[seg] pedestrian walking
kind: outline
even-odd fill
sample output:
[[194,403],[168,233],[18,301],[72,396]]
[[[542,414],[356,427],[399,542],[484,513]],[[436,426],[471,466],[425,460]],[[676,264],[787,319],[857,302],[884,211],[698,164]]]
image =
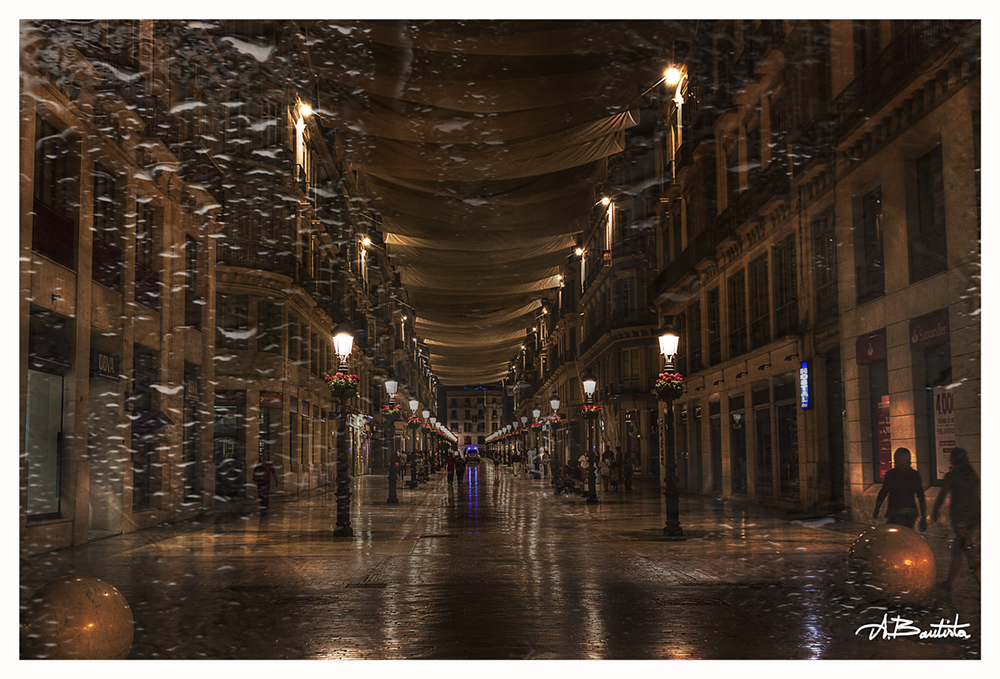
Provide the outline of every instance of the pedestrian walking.
[[515,452],[512,458],[514,474],[516,478],[520,478],[521,474],[522,460],[521,454],[519,452]]
[[598,468],[602,491],[608,492],[611,478],[611,470],[612,462],[606,455],[601,461]]
[[259,504],[261,511],[267,511],[269,504],[270,487],[272,478],[277,481],[276,471],[268,458],[264,458],[258,462],[253,472],[253,479],[257,487],[258,492]]
[[447,479],[448,484],[453,485],[454,476],[455,476],[456,463],[455,459],[453,455],[449,455],[446,461]]
[[460,484],[464,481],[465,472],[466,468],[466,461],[460,454],[457,458],[455,463],[456,467],[456,476]]
[[610,479],[611,491],[618,492],[621,479],[621,464],[617,459],[611,464],[610,475]]
[[541,459],[542,471],[542,477],[547,479],[549,470],[550,462],[550,455],[545,451],[543,451]]
[[950,452],[951,470],[945,474],[942,487],[932,508],[932,520],[937,523],[940,508],[949,497],[949,517],[955,537],[952,543],[952,556],[947,577],[941,588],[950,593],[954,582],[962,568],[963,556],[975,576],[977,583],[981,582],[979,549],[975,538],[981,522],[981,492],[979,479],[969,460],[968,452],[963,448],[957,447]]
[[[894,466],[884,476],[882,487],[877,496],[872,518],[877,518],[883,502],[888,499],[886,515],[887,523],[904,526],[913,529],[919,518],[919,532],[925,531],[927,510],[922,481],[918,472],[911,467],[911,453],[908,449],[900,447],[894,452]],[[919,501],[919,514],[917,507]]]

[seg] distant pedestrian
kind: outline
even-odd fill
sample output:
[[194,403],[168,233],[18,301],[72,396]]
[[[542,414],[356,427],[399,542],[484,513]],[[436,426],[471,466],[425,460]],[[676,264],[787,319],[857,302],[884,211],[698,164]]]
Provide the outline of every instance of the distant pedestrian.
[[622,475],[625,490],[630,491],[632,487],[633,467],[630,457],[625,457],[623,462]]
[[448,485],[452,485],[454,479],[456,466],[456,462],[453,455],[449,455],[446,462],[447,478]]
[[456,473],[459,483],[463,482],[465,474],[466,466],[466,462],[464,458],[459,455],[457,458],[455,463],[456,467]]
[[522,457],[520,452],[515,452],[512,458],[513,466],[513,471],[516,478],[520,478],[521,474],[522,464]]
[[611,491],[618,492],[621,480],[621,466],[620,461],[616,460],[611,463],[610,476]]
[[277,482],[276,472],[269,458],[263,458],[255,467],[253,473],[253,480],[257,486],[260,509],[266,511],[269,505],[269,496],[272,477]]
[[942,587],[949,592],[962,567],[963,555],[978,582],[981,582],[979,550],[975,539],[981,520],[981,492],[979,479],[969,460],[968,453],[964,448],[955,447],[950,454],[952,469],[945,474],[941,491],[938,495],[932,510],[932,521],[937,522],[939,515],[939,511],[946,498],[950,497],[949,515],[955,538],[952,543],[952,557],[947,578]]
[[549,468],[550,464],[550,456],[547,452],[543,451],[541,458],[542,472],[542,477],[544,478],[548,477]]
[[[922,481],[919,473],[911,467],[911,452],[905,448],[898,448],[894,454],[894,467],[885,474],[882,486],[877,496],[873,516],[877,519],[883,501],[889,499],[886,514],[887,523],[904,526],[913,529],[919,518],[919,532],[925,532],[927,510]],[[917,507],[919,501],[919,514]]]

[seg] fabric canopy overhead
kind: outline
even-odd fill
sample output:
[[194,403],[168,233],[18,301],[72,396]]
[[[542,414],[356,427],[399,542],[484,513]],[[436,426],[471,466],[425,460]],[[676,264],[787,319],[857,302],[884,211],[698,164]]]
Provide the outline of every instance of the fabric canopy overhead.
[[558,21],[315,21],[300,22],[301,36],[317,84],[320,124],[335,132],[364,195],[380,216],[390,258],[417,316],[416,329],[428,348],[431,368],[441,384],[458,386],[491,383],[504,378],[544,300],[559,286],[558,267],[565,262],[591,215],[596,185],[604,179],[607,158],[624,149],[624,131],[636,124],[640,96],[661,79],[674,39],[683,35],[683,22],[562,20]]

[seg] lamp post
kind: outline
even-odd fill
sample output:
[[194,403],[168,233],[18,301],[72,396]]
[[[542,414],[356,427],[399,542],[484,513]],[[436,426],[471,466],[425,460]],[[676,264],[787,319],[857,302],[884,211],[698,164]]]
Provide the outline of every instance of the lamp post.
[[[666,417],[667,431],[665,439],[665,483],[664,490],[666,518],[663,534],[670,537],[679,537],[683,535],[679,520],[679,499],[676,473],[677,467],[674,440],[672,404],[676,390],[672,388],[666,388],[661,398],[666,401]],[[659,339],[660,352],[664,360],[663,372],[667,375],[675,374],[674,360],[679,344],[679,338],[673,329],[672,324],[668,324],[661,332]]]
[[[588,480],[587,503],[598,503],[596,488],[596,475],[597,457],[593,450],[593,424],[590,420],[595,418],[587,417],[587,428],[588,450],[587,454],[588,464]],[[593,398],[596,391],[596,387],[597,381],[595,376],[588,371],[583,377],[582,381],[585,394],[585,399],[588,405],[593,405]]]
[[528,452],[527,448],[528,438],[528,434],[527,425],[528,417],[524,415],[520,417],[521,425],[521,436],[519,437],[521,441],[521,460],[522,467],[525,472],[525,477],[527,477],[527,470],[528,466],[527,464]]
[[541,452],[539,446],[539,430],[541,426],[539,419],[541,412],[542,411],[537,407],[532,410],[532,415],[533,419],[532,426],[535,432],[534,439],[535,458],[534,463],[536,470],[540,468],[540,462]]
[[[559,448],[558,433],[558,423],[554,421],[553,424],[553,439],[552,450],[553,448],[552,461],[553,465],[557,465],[562,455],[558,458],[554,455]],[[560,401],[557,394],[554,391],[550,398],[550,406],[553,412],[553,417],[558,417],[558,412],[560,405]]]
[[437,469],[437,455],[439,447],[438,442],[436,438],[436,434],[439,430],[437,426],[437,420],[436,416],[430,416],[430,421],[432,428],[429,434],[429,437],[432,442],[431,447],[435,449],[430,453],[430,469],[431,473],[436,473]]
[[[348,428],[347,423],[347,401],[351,394],[347,391],[340,391],[339,396],[339,416],[337,432],[336,497],[336,524],[333,534],[337,537],[353,537],[353,530],[350,524],[350,499],[351,495],[347,443]],[[335,351],[339,359],[338,373],[347,375],[349,368],[347,362],[352,350],[354,337],[351,327],[346,323],[342,323],[335,329],[333,339]]]
[[[395,420],[385,422],[385,431],[388,435],[389,445],[389,459],[390,463],[389,486],[387,504],[398,504],[397,489],[398,457],[395,452],[394,440],[395,432]],[[391,405],[398,388],[398,382],[390,376],[385,380],[384,385]]]
[[[422,443],[422,449],[427,459],[428,468],[430,464],[430,459],[429,446],[430,438],[429,433],[426,428],[422,426],[421,428],[423,433],[421,437]],[[427,409],[423,409],[421,414],[425,424],[429,421],[430,411]]]
[[[418,426],[411,426],[412,431],[411,440],[412,447],[411,454],[411,476],[409,486],[410,489],[416,489],[418,485],[417,480],[417,468],[416,445],[417,430]],[[419,404],[416,399],[411,399],[409,402],[411,412],[415,418]]]

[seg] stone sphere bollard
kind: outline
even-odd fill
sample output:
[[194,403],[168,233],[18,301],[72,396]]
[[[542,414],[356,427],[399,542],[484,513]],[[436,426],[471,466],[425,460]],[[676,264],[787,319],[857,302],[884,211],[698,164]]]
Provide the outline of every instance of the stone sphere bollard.
[[38,590],[30,599],[21,619],[21,636],[22,650],[29,658],[66,659],[123,659],[127,657],[133,642],[133,616],[129,604],[116,588],[98,578],[70,576],[52,582]]
[[848,557],[849,570],[860,594],[869,601],[885,601],[907,604],[920,603],[933,588],[936,582],[937,570],[936,560],[931,548],[923,537],[913,530],[902,526],[886,524],[871,528],[858,537],[849,550]]

